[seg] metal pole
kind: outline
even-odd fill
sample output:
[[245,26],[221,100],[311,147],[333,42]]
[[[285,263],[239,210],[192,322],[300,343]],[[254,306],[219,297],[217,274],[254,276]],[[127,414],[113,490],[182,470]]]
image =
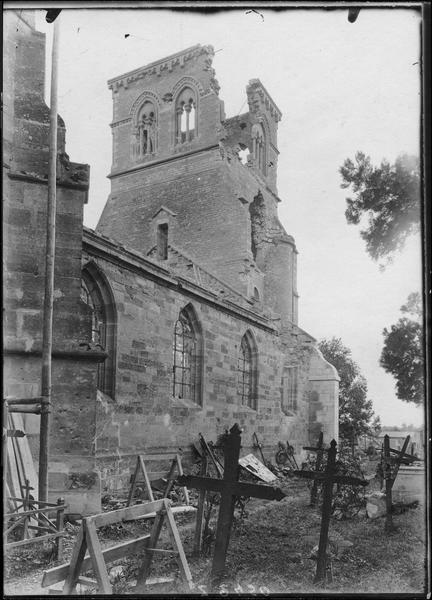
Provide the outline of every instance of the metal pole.
[[48,499],[48,473],[50,420],[52,360],[51,361],[52,347],[54,272],[56,225],[57,134],[57,96],[58,60],[59,17],[57,18],[53,26],[52,61],[50,107],[49,159],[46,250],[45,277],[45,289],[43,313],[42,365],[41,382],[41,393],[42,399],[41,408],[40,431],[39,469],[39,500],[46,503]]

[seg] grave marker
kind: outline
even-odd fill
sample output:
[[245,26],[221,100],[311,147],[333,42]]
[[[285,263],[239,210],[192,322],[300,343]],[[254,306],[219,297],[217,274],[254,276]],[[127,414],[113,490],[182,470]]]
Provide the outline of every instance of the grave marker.
[[188,475],[179,477],[178,481],[180,485],[201,490],[217,492],[221,493],[221,498],[217,525],[215,547],[211,575],[213,585],[217,584],[224,571],[233,518],[235,501],[236,496],[253,497],[272,500],[280,500],[286,496],[279,488],[248,483],[238,482],[239,470],[239,459],[241,439],[241,430],[237,422],[226,435],[226,441],[224,449],[224,466],[223,479],[215,479]]
[[343,475],[338,475],[336,471],[336,462],[337,444],[335,440],[331,441],[330,448],[325,451],[329,453],[325,472],[311,471],[295,471],[294,474],[298,476],[323,482],[323,494],[322,515],[320,535],[318,550],[317,567],[314,583],[327,579],[327,556],[328,534],[330,522],[333,494],[333,485],[336,483],[348,485],[360,485],[365,486],[369,484],[366,480],[355,477]]

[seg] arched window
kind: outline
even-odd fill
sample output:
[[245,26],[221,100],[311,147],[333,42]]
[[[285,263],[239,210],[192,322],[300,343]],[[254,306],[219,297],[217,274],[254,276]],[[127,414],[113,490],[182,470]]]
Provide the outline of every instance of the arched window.
[[201,406],[202,388],[202,340],[201,329],[194,310],[192,306],[188,305],[180,313],[175,325],[174,333],[173,352],[173,396],[178,398],[190,400]]
[[84,268],[82,273],[81,290],[81,300],[91,308],[92,324],[90,337],[92,342],[99,345],[107,352],[108,356],[105,361],[98,364],[97,388],[106,394],[114,398],[116,338],[116,317],[115,306],[113,296],[107,281],[105,277],[94,264],[90,263]]
[[252,335],[248,330],[241,340],[240,350],[238,360],[238,393],[242,405],[247,406],[253,409],[257,410],[257,352],[255,343]]
[[186,86],[177,98],[175,107],[176,113],[176,143],[179,144],[193,140],[196,135],[197,124],[196,101],[196,93],[190,88]]
[[252,154],[255,160],[255,164],[262,173],[265,174],[267,173],[266,157],[266,152],[265,137],[263,129],[260,124],[254,124],[252,128]]
[[156,152],[157,124],[156,111],[154,105],[151,101],[146,100],[139,111],[135,128],[134,133],[135,140],[134,145],[134,154],[137,159],[149,157]]

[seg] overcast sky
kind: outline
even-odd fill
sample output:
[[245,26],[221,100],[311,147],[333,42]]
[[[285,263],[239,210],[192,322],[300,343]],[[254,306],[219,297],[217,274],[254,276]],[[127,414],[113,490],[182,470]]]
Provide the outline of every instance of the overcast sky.
[[[346,191],[340,188],[339,166],[361,149],[377,163],[383,158],[393,161],[402,152],[419,155],[420,85],[420,14],[413,9],[362,9],[355,24],[347,21],[347,10],[294,9],[278,11],[260,9],[260,14],[243,9],[196,13],[182,10],[62,10],[61,19],[59,110],[67,125],[66,149],[72,160],[91,164],[90,202],[85,210],[85,225],[95,228],[110,189],[107,176],[111,165],[111,141],[112,99],[106,80],[199,43],[213,45],[216,51],[213,64],[228,118],[247,110],[245,87],[250,79],[259,77],[283,113],[279,128],[279,215],[288,233],[294,236],[299,252],[298,284],[299,294],[299,325],[318,339],[340,336],[365,375],[374,408],[385,425],[422,424],[423,410],[396,399],[394,381],[378,364],[383,342],[382,330],[398,320],[400,307],[412,291],[421,290],[421,250],[419,237],[411,238],[405,249],[383,273],[367,255],[357,227],[347,224],[344,216]],[[38,27],[49,34],[52,27],[44,22],[45,11],[39,11]]]

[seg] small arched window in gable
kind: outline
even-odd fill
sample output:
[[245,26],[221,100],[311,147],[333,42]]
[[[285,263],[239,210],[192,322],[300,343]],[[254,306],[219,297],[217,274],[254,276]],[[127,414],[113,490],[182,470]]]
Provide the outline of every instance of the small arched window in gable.
[[186,142],[193,140],[196,136],[197,130],[196,93],[190,88],[186,86],[177,98],[175,107],[176,113],[176,143],[180,144]]
[[265,137],[263,127],[259,124],[254,124],[252,128],[252,154],[255,161],[255,165],[264,175],[267,173],[266,156],[266,150]]
[[193,310],[189,305],[181,311],[175,325],[174,332],[173,355],[173,396],[178,398],[190,400],[196,404],[201,405],[202,357],[202,338],[199,325]]
[[97,387],[106,394],[114,398],[115,360],[115,354],[116,348],[115,344],[116,332],[115,306],[111,291],[101,274],[97,272],[96,268],[92,268],[91,264],[83,270],[81,285],[81,300],[91,308],[91,332],[89,336],[92,342],[99,345],[108,355],[104,362],[99,363],[98,367],[97,382]]
[[238,360],[238,394],[242,405],[257,410],[257,353],[255,344],[251,333],[247,332],[243,337],[241,341],[240,350]]
[[156,111],[154,105],[151,101],[146,100],[139,111],[134,134],[135,136],[135,154],[136,158],[144,158],[148,157],[156,152],[157,124]]

